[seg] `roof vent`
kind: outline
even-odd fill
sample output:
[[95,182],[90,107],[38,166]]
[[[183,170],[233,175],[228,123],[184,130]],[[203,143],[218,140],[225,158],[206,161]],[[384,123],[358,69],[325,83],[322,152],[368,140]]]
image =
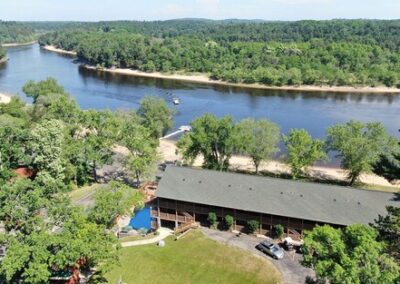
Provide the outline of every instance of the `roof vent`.
[[335,202],[338,200],[334,199],[332,200]]
[[251,187],[249,188],[250,192],[253,188]]
[[230,189],[231,185],[231,184],[229,184],[228,186]]
[[183,178],[182,181],[185,181],[185,178]]
[[361,205],[361,202],[358,202],[358,205]]
[[280,192],[281,195],[283,195],[283,192]]
[[199,180],[199,184],[203,183],[201,182],[203,181]]
[[301,194],[300,197],[303,197],[303,194]]

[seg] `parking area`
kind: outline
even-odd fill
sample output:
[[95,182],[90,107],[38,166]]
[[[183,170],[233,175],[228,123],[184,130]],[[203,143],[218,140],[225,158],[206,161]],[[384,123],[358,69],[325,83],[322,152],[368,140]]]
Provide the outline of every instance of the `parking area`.
[[205,235],[212,239],[227,245],[238,247],[245,250],[249,251],[255,255],[266,258],[274,264],[281,272],[283,276],[285,283],[290,284],[305,283],[307,277],[312,277],[313,279],[315,275],[312,269],[307,268],[303,267],[300,263],[302,256],[293,252],[289,252],[285,251],[285,255],[283,259],[279,260],[276,260],[254,248],[263,240],[252,236],[244,235],[238,236],[232,233],[223,231],[216,230],[212,230],[208,228],[202,227],[201,230]]

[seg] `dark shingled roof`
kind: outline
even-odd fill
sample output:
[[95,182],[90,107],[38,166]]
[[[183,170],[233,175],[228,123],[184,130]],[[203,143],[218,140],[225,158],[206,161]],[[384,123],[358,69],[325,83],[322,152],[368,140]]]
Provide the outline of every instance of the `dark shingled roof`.
[[400,194],[361,190],[352,188],[314,183],[293,181],[289,180],[207,170],[203,170],[184,167],[168,166],[162,177],[157,190],[156,197],[242,210],[289,217],[340,225],[348,225],[356,223],[369,224],[380,215],[386,215],[386,205],[400,206]]

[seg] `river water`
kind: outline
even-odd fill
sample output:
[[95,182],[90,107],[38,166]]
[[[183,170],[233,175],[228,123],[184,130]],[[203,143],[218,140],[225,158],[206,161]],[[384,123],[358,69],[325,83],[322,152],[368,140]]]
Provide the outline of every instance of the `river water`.
[[[172,107],[176,109],[175,126],[187,124],[195,118],[209,112],[218,116],[231,115],[237,120],[249,117],[258,118],[268,118],[281,126],[282,132],[287,133],[290,128],[306,128],[314,137],[324,137],[326,128],[337,123],[341,123],[354,119],[364,122],[377,121],[382,122],[392,135],[397,135],[400,127],[400,96],[385,94],[360,94],[326,93],[260,90],[190,83],[159,79],[133,77],[131,76],[112,74],[81,68],[69,57],[40,49],[38,45],[8,48],[9,62],[0,66],[0,92],[7,92],[17,94],[25,98],[20,88],[29,80],[41,80],[50,76],[56,78],[77,101],[82,108],[110,109],[127,108],[137,108],[140,101],[145,95],[153,95],[165,98]],[[172,96],[178,96],[182,102],[179,106],[173,106],[171,102]]]

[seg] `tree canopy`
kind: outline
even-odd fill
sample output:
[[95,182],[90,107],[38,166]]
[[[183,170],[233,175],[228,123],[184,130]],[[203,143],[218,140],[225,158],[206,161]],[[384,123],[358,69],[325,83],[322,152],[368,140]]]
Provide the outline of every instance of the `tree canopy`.
[[304,264],[313,267],[319,280],[326,281],[333,284],[336,283],[397,283],[400,279],[400,268],[396,263],[389,255],[385,254],[384,247],[384,243],[378,241],[378,234],[376,230],[370,226],[355,224],[343,229],[335,229],[327,225],[323,226],[318,226],[311,231],[306,233],[304,240]]
[[328,135],[327,140],[327,145],[329,149],[336,152],[336,156],[340,158],[342,168],[347,169],[351,185],[359,178],[359,176],[363,173],[372,171],[373,166],[379,159],[382,154],[386,153],[395,147],[396,143],[392,138],[390,138],[382,124],[378,123],[369,123],[365,124],[355,121],[351,121],[345,124],[333,126],[327,130]]
[[40,39],[40,44],[51,44],[64,49],[77,51],[79,60],[95,66],[131,68],[149,72],[175,72],[180,71],[205,73],[213,79],[237,83],[258,83],[277,86],[286,85],[331,85],[372,86],[383,85],[395,87],[400,85],[399,70],[399,21],[342,20],[256,23],[231,22],[193,21],[188,20],[144,23],[134,22],[95,23],[91,24],[69,25],[54,32],[43,35]]
[[290,166],[292,175],[295,179],[298,177],[306,171],[307,171],[307,167],[312,166],[315,162],[319,160],[323,160],[327,158],[327,156],[324,150],[324,142],[318,139],[314,140],[308,132],[304,129],[292,129],[288,136],[283,137],[287,150],[287,162]]
[[279,149],[277,145],[280,138],[280,131],[278,126],[274,123],[264,119],[260,120],[246,119],[240,122],[236,125],[237,139],[239,145],[237,147],[240,152],[252,158],[252,160],[256,169],[256,173],[258,173],[259,167],[262,161],[270,160]]

